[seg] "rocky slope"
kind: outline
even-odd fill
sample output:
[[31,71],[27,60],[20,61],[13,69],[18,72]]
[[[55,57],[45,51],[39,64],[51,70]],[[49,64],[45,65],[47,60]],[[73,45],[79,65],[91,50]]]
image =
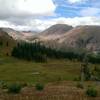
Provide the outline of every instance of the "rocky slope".
[[0,56],[3,55],[10,55],[12,48],[16,45],[16,41],[10,36],[9,35],[5,30],[4,32],[1,28],[0,30]]
[[61,44],[63,46],[69,47],[80,48],[85,48],[91,51],[100,51],[100,26],[79,26],[75,28],[74,28],[68,32],[64,34],[64,35],[59,38],[57,42]]
[[51,27],[44,31],[40,34],[38,35],[36,39],[37,39],[43,43],[49,46],[57,48],[64,48],[62,49],[69,48],[79,48],[80,50],[80,48],[84,49],[82,48],[92,51],[100,51],[100,26],[94,26],[96,25],[92,26],[87,25],[85,26],[78,26],[74,28],[70,27],[72,26],[62,25],[55,25]]
[[17,31],[13,29],[9,28],[0,28],[0,31],[1,29],[4,33],[5,32],[15,40],[16,40],[20,41],[18,40],[24,41],[28,41],[28,38],[34,37],[32,36],[36,33],[34,33],[30,31]]
[[19,38],[19,40],[23,38],[24,35],[20,32],[17,31],[10,28],[0,28],[0,31],[1,29],[4,33],[5,32],[15,40],[18,40]]
[[65,33],[72,29],[74,27],[70,26],[69,26],[65,24],[58,24],[54,25],[44,31],[37,35],[37,36],[41,41],[44,40],[42,41],[47,40],[47,41],[50,40],[54,40],[61,37],[63,34],[64,36],[64,32]]

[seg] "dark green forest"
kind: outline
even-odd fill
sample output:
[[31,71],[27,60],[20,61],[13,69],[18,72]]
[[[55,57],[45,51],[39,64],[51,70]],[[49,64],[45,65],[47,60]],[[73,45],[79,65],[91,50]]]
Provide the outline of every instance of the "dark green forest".
[[20,59],[31,60],[38,62],[44,62],[48,60],[49,59],[53,59],[51,58],[58,59],[66,59],[73,60],[75,59],[79,61],[83,61],[83,60],[85,56],[86,55],[87,55],[88,61],[88,62],[93,63],[100,63],[100,54],[95,54],[91,53],[87,54],[87,52],[83,52],[78,50],[77,52],[73,50],[73,51],[71,50],[67,51],[69,50],[65,51],[59,50],[50,48],[43,45],[38,42],[34,43],[18,43],[17,46],[14,47],[12,51],[12,56]]

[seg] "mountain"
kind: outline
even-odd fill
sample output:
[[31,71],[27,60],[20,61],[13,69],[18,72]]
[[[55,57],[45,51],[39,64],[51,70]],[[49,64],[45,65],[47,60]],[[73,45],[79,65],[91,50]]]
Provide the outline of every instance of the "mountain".
[[78,48],[82,48],[92,51],[100,51],[100,26],[91,26],[85,25],[87,26],[80,26],[76,27],[71,30],[67,32],[62,36],[59,38],[58,37],[58,41],[56,40],[59,44],[60,43],[61,46],[67,47]]
[[19,40],[23,39],[24,35],[22,34],[23,33],[10,28],[0,28],[0,31],[1,29],[4,33],[5,32],[15,40]]
[[36,32],[30,31],[17,31],[11,28],[0,28],[0,31],[1,29],[4,33],[5,32],[15,40],[16,40],[20,41],[18,40],[24,41],[28,41],[28,38],[32,38],[30,37],[35,36],[33,35],[37,33]]
[[53,26],[47,29],[41,33],[37,35],[38,36],[33,38],[36,39],[41,42],[51,47],[58,48],[64,48],[62,49],[71,48],[75,48],[80,49],[80,48],[92,51],[100,51],[100,26],[92,25],[78,26],[73,28],[70,26],[62,24],[56,24],[58,25],[53,25]]
[[47,41],[50,40],[55,40],[56,38],[60,38],[61,36],[62,35],[66,32],[72,29],[74,27],[70,26],[69,26],[65,24],[57,24],[55,25],[54,25],[44,31],[40,33],[35,37],[39,38],[41,41],[44,40],[42,41],[47,40]]
[[[69,26],[65,24],[58,24],[54,25],[47,29],[42,32],[36,34],[31,32],[32,31],[27,31],[27,32],[25,31],[21,32],[14,30],[10,28],[0,28],[0,48],[1,51],[8,51],[6,50],[10,51],[13,46],[18,42],[22,41],[31,42],[31,43],[35,41],[40,41],[41,44],[45,44],[44,45],[52,48],[61,49],[65,50],[69,48],[80,49],[84,49],[89,50],[94,52],[95,51],[100,51],[100,26],[93,25],[91,26],[92,25],[78,26],[73,28],[72,26]],[[3,41],[3,45],[4,44],[6,48],[4,49],[3,50],[4,46],[1,46],[2,44]],[[9,43],[9,46],[8,46],[7,47],[7,43]],[[9,49],[7,48],[9,47]],[[1,48],[2,47],[2,50]]]
[[16,45],[16,41],[5,31],[3,30],[5,29],[0,28],[0,56],[3,55],[10,55],[12,48]]
[[39,33],[40,32],[34,31],[23,31],[21,32],[24,36],[24,39],[23,40],[27,42],[32,42],[33,39],[35,35]]
[[17,31],[11,28],[5,28],[1,27],[0,30],[0,55],[4,54],[9,55],[10,55],[12,48],[19,42],[23,42],[21,41],[27,42],[31,42],[31,40],[30,40],[34,35],[34,34],[38,33],[34,31]]
[[53,34],[57,35],[59,34],[59,35],[63,34],[73,28],[74,27],[64,24],[58,24],[54,25],[47,29],[40,34],[48,36],[46,35],[55,35]]

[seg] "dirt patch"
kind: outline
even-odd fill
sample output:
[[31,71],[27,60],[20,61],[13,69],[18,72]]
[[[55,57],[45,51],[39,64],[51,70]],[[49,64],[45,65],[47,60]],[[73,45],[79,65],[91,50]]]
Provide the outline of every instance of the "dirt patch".
[[15,95],[13,94],[1,93],[0,91],[0,100],[100,100],[100,96],[93,98],[87,97],[84,93],[84,89],[82,89],[76,88],[72,82],[63,82],[61,83],[57,83],[59,84],[55,83],[51,84],[53,83],[51,83],[47,85],[46,86],[44,90],[42,91],[37,91],[34,86],[28,87],[23,88],[20,94]]

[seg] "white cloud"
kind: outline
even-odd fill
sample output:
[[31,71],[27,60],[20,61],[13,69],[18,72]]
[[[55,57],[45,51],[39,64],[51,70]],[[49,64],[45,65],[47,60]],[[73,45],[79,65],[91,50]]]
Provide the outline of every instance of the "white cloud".
[[55,10],[56,7],[55,6],[52,0],[0,0],[0,17],[7,17],[5,16],[9,17],[14,16],[18,16],[33,15],[43,15],[41,14],[45,15],[52,14]]
[[68,0],[69,3],[79,3],[85,0]]
[[0,20],[0,27],[13,27],[13,24],[9,23],[11,22],[5,21]]
[[98,16],[96,15],[100,14],[100,8],[89,7],[87,8],[83,8],[85,9],[81,10],[80,15],[85,16]]
[[16,25],[10,22],[4,21],[0,21],[0,27],[4,26],[2,27],[8,27],[13,28],[19,30],[41,30],[42,31],[51,26],[55,24],[66,24],[70,25],[74,27],[80,25],[100,25],[100,17],[79,17],[69,18],[59,17],[61,18],[50,19],[48,20],[44,19],[46,20],[36,19],[30,20],[27,24],[23,25]]
[[[33,29],[33,27],[32,25],[31,27],[31,23],[33,23],[37,17],[38,20],[38,17],[45,16],[51,16],[53,15],[54,17],[56,6],[53,2],[53,0],[0,0],[0,27],[10,27],[16,29],[22,30],[22,29],[24,30]],[[37,27],[37,25],[38,24],[34,23],[35,26],[34,27]]]
[[[72,25],[74,27],[80,25],[100,25],[100,17],[80,17],[68,18],[60,17],[60,18],[48,20],[49,21],[44,21],[45,23],[49,23],[49,25],[58,24],[65,24]],[[45,26],[46,26],[46,25],[45,24]],[[48,27],[48,26],[47,25],[47,27]]]

